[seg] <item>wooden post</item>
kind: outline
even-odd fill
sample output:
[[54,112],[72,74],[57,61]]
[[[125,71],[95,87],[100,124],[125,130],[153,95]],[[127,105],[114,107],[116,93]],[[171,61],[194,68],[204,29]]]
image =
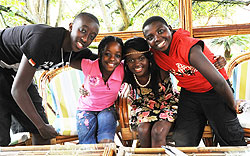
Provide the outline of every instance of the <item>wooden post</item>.
[[191,37],[193,37],[192,22],[192,0],[179,0],[179,14],[180,24],[181,28],[182,28],[190,32]]

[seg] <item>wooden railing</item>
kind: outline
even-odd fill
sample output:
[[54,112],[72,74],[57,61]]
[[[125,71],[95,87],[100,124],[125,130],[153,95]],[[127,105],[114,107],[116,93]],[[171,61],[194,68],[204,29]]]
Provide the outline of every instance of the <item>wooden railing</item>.
[[[250,34],[250,23],[245,23],[247,24],[241,24],[223,25],[217,25],[202,27],[193,28],[193,37],[201,39],[215,38],[227,36],[236,35]],[[136,36],[139,37],[144,37],[142,31],[122,31],[120,32],[115,32],[99,33],[94,42],[98,42],[105,36],[111,35],[119,37],[123,39],[124,41],[128,39]]]

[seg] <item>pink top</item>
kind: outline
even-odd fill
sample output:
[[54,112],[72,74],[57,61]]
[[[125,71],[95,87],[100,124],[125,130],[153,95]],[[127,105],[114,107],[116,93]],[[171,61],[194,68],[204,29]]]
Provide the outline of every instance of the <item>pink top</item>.
[[82,59],[81,66],[84,76],[85,74],[84,81],[84,88],[89,92],[89,96],[84,97],[80,96],[78,105],[77,109],[80,110],[97,111],[101,111],[104,109],[109,107],[114,104],[114,103],[117,98],[119,89],[120,89],[124,76],[124,70],[123,63],[117,66],[108,80],[105,84],[102,78],[102,74],[99,68],[99,64],[98,59],[94,61],[92,61],[88,59]]

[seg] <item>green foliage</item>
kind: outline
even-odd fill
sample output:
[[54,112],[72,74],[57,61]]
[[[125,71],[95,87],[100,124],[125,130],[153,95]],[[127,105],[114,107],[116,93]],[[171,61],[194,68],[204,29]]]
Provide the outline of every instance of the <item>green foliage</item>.
[[193,25],[195,26],[199,26],[212,25],[225,24],[229,22],[231,23],[232,21],[232,19],[230,19],[231,15],[235,12],[235,7],[238,5],[227,4],[215,2],[201,2],[195,1],[192,6],[193,22],[194,20]]
[[[149,0],[123,0],[128,13],[130,25],[127,31],[132,30],[141,30],[142,23],[151,16],[156,15],[161,16],[174,28],[179,28],[179,21],[178,0],[152,0],[147,3],[136,15],[135,12],[146,2]],[[237,5],[228,4],[221,2],[203,2],[193,1],[192,7],[193,19],[193,26],[201,26],[213,24],[226,24],[233,23],[233,19],[230,19],[231,15],[235,12],[235,6]],[[99,6],[98,0],[63,0],[64,9],[62,15],[62,24],[58,25],[68,27],[68,23],[72,21],[75,15],[83,11],[92,13],[97,16],[101,23],[100,32],[104,32],[107,31],[104,22],[102,13]],[[8,26],[15,26],[19,25],[28,24],[26,21],[19,17],[15,16],[15,12],[19,11],[28,16],[35,16],[27,14],[24,8],[26,9],[26,1],[22,0],[0,0],[0,4],[6,7],[10,7],[12,11],[7,13],[2,11],[2,13],[6,22]],[[102,0],[102,3],[104,3],[106,11],[109,17],[112,28],[112,31],[118,31],[122,23],[123,25],[123,20],[119,9],[116,0]],[[50,0],[50,4],[52,7],[50,16],[52,20],[57,19],[58,13],[57,9],[58,9],[59,0]]]
[[216,45],[223,46],[225,50],[230,50],[232,45],[237,45],[243,48],[249,44],[250,42],[249,35],[235,35],[233,36],[229,36],[218,38],[216,38],[211,41],[211,45],[214,46]]
[[243,51],[247,49],[248,49],[250,41],[249,35],[235,35],[233,36],[229,36],[218,38],[213,39],[211,42],[211,46],[217,46],[215,45],[223,46],[225,52],[224,53],[226,58],[229,59],[230,59],[231,53],[231,49],[233,45],[235,45],[239,46],[242,50]]
[[129,30],[141,30],[142,24],[146,19],[154,15],[161,16],[174,28],[179,26],[178,5],[178,0],[152,0],[152,1],[140,10],[140,11],[134,18],[134,12],[146,1],[125,1],[126,3],[126,7],[130,18],[133,18],[133,24],[130,25],[132,26],[127,29]]
[[22,25],[27,22],[21,18],[17,16],[15,16],[15,14],[18,10],[19,11],[23,13],[26,13],[21,9],[24,7],[25,3],[21,1],[15,0],[0,0],[0,4],[4,6],[9,8],[11,10],[8,12],[1,11],[2,14],[5,22],[6,23],[5,27],[9,26],[11,27],[15,26]]

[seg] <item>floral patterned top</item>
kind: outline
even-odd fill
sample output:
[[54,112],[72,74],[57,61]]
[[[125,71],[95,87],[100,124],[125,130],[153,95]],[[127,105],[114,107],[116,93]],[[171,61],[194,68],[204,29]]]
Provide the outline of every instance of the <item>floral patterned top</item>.
[[138,94],[136,98],[135,91],[131,90],[130,93],[129,97],[130,101],[129,102],[131,106],[130,122],[131,126],[132,129],[136,129],[141,122],[154,122],[164,120],[171,122],[174,122],[177,116],[177,112],[178,106],[177,107],[179,93],[177,91],[173,91],[173,89],[172,84],[170,80],[165,80],[161,83],[159,83],[160,88],[159,89],[159,94],[156,98],[151,88],[138,88],[136,93]]

